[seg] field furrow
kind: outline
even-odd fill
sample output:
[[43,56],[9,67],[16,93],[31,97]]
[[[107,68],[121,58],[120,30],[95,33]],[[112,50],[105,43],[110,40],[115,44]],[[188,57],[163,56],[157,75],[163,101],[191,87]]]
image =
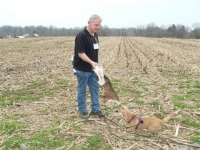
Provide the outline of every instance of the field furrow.
[[[157,133],[149,136],[147,131],[142,131],[134,134],[126,132],[128,126],[118,111],[116,104],[110,103],[103,103],[100,98],[102,109],[106,114],[107,119],[91,117],[88,121],[83,121],[78,115],[76,96],[77,79],[72,70],[71,57],[74,53],[74,41],[75,37],[42,37],[38,38],[12,39],[0,39],[0,148],[11,149],[23,149],[23,144],[30,149],[113,149],[178,149],[193,150],[200,149],[200,100],[200,40],[132,37],[100,37],[99,63],[103,66],[105,75],[111,80],[112,84],[120,99],[121,103],[125,105],[131,110],[142,117],[151,116],[159,118],[163,118],[173,111],[179,110],[179,113],[162,126],[162,129]],[[90,110],[90,97],[88,93],[87,100],[87,106],[89,112]],[[176,131],[179,133],[175,136]]]

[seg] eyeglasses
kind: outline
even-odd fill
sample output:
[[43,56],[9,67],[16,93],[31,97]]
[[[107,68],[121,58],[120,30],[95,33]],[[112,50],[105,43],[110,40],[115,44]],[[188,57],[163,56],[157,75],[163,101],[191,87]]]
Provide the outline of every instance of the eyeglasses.
[[92,37],[93,44],[94,42],[96,44],[98,42],[96,38],[97,37]]

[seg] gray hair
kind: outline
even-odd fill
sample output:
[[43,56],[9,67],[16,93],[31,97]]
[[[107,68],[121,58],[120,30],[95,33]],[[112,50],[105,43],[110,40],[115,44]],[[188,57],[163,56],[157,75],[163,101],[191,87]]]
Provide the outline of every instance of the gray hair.
[[99,15],[95,14],[93,15],[89,18],[88,23],[96,19],[97,19],[101,21],[102,21],[102,19]]

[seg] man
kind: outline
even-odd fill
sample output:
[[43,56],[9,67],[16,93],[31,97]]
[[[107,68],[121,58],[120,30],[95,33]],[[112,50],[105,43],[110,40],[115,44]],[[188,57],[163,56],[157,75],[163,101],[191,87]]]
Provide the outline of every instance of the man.
[[86,89],[87,85],[88,85],[91,96],[91,111],[90,115],[96,115],[100,117],[104,117],[105,115],[101,112],[100,108],[99,95],[99,85],[96,79],[97,75],[94,73],[92,69],[94,69],[98,64],[98,60],[99,42],[97,33],[96,33],[100,27],[101,23],[102,20],[100,16],[96,15],[92,15],[89,19],[88,24],[83,30],[79,32],[75,39],[75,43],[74,62],[74,68],[76,71],[77,78],[78,82],[77,93],[78,108],[79,112],[79,116],[84,119],[88,119],[89,117],[87,110],[86,101]]

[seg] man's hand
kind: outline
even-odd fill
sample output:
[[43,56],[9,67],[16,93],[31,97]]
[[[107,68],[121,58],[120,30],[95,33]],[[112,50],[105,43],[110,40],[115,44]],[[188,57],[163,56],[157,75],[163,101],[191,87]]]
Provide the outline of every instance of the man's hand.
[[91,63],[93,70],[97,65],[98,67],[98,63],[92,61]]

